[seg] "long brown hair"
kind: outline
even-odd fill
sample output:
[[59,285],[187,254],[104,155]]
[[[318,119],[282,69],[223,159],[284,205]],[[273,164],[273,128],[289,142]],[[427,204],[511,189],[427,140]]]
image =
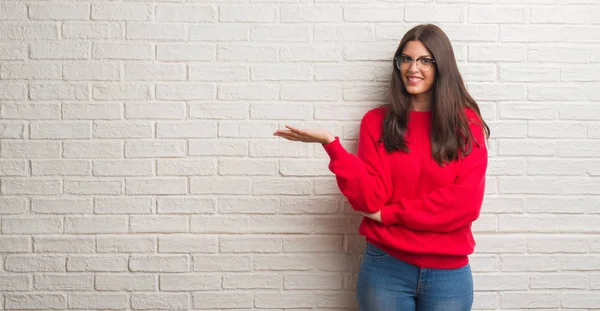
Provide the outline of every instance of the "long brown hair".
[[[400,56],[406,44],[410,41],[419,41],[428,49],[435,61],[436,78],[433,87],[433,101],[431,109],[432,114],[430,135],[432,155],[436,162],[441,165],[458,159],[459,155],[468,155],[472,149],[473,139],[464,110],[467,106],[476,112],[479,120],[485,132],[485,136],[489,138],[490,130],[487,124],[483,121],[478,105],[468,92],[458,69],[450,40],[440,28],[431,24],[425,24],[414,27],[407,32],[402,39],[394,56]],[[389,102],[387,112],[383,124],[382,140],[387,152],[398,150],[409,152],[405,137],[408,121],[408,113],[410,109],[410,95],[407,91],[401,79],[401,73],[394,63],[394,70],[389,93]]]

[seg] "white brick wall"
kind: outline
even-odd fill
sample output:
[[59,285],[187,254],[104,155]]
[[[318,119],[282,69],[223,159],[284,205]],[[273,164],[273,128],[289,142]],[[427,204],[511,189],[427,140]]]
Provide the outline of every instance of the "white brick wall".
[[324,152],[318,145],[295,144],[271,137],[273,130],[286,124],[328,128],[351,149],[355,148],[359,118],[370,108],[383,103],[392,68],[390,60],[404,31],[422,22],[439,24],[452,39],[460,70],[492,129],[487,194],[480,219],[473,225],[478,245],[471,261],[475,276],[475,310],[600,310],[600,2],[593,0],[230,0],[176,1],[9,0],[0,5],[0,310],[95,309],[144,310],[202,309],[271,310],[298,309],[355,310],[354,288],[364,240],[355,233],[361,217],[353,213],[337,189]]

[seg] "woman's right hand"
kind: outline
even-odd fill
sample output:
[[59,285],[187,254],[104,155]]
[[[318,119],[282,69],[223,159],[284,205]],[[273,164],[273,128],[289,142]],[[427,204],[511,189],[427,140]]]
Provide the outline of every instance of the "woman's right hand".
[[298,141],[310,143],[316,143],[327,144],[335,140],[335,137],[326,130],[320,129],[300,129],[287,125],[286,126],[284,126],[288,129],[279,129],[272,135],[281,137],[291,141]]

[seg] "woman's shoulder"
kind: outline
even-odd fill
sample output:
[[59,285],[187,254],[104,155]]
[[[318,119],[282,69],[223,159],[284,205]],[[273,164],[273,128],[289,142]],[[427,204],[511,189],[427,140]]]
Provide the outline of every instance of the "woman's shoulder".
[[363,120],[374,121],[378,121],[382,122],[384,120],[386,112],[387,112],[387,106],[380,106],[369,110],[364,114],[363,119]]

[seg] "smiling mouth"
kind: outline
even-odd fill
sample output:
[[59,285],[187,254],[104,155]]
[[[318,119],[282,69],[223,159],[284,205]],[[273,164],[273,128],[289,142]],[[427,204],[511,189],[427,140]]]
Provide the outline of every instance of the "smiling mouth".
[[411,85],[416,85],[420,83],[423,79],[418,77],[407,77],[408,83]]

